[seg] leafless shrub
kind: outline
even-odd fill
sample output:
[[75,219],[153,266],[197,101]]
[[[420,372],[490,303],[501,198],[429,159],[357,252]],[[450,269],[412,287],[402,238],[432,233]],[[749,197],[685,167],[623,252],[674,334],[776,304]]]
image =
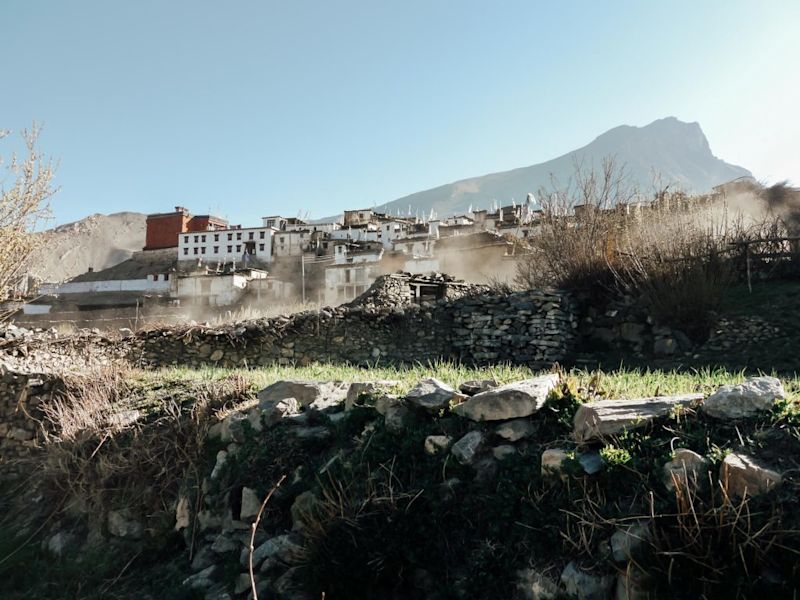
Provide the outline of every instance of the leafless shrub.
[[[24,275],[22,271],[25,261],[36,246],[38,240],[32,231],[49,215],[49,200],[56,191],[52,184],[54,167],[51,161],[43,158],[35,148],[41,128],[34,124],[31,130],[22,132],[26,152],[22,158],[13,153],[6,162],[0,154],[0,166],[5,171],[0,177],[0,301],[8,299],[13,293]],[[0,131],[0,140],[8,136],[8,131]]]
[[563,188],[554,180],[551,191],[541,191],[539,195],[543,210],[538,234],[531,238],[529,252],[519,261],[515,281],[518,286],[526,289],[555,285],[560,287],[585,289],[608,288],[614,281],[613,274],[609,267],[609,259],[615,249],[615,240],[626,219],[624,212],[612,210],[617,206],[625,207],[635,195],[624,167],[616,163],[612,156],[604,160],[599,170],[576,163],[574,179]]

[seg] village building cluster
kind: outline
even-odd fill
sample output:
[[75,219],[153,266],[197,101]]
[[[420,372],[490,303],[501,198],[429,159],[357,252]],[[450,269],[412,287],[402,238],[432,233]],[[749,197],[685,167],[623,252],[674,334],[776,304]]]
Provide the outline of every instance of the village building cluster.
[[[525,203],[498,208],[494,211],[480,210],[443,219],[388,215],[368,208],[345,211],[341,219],[329,222],[315,223],[278,215],[263,217],[260,226],[250,227],[229,224],[223,219],[209,215],[193,216],[183,207],[176,207],[175,212],[150,215],[147,220],[147,245],[143,250],[174,248],[181,278],[198,277],[212,278],[231,273],[247,273],[247,281],[280,280],[285,286],[272,285],[286,295],[286,286],[292,286],[299,296],[328,304],[351,300],[365,291],[379,275],[396,270],[414,273],[437,271],[441,267],[437,249],[449,246],[440,242],[451,237],[490,233],[489,242],[505,253],[507,236],[527,237],[535,225],[537,213],[533,197],[529,196]],[[470,238],[466,243],[485,244],[486,239]],[[311,278],[311,271],[322,271],[323,277]],[[312,279],[321,280],[322,285],[312,285]]]
[[[442,272],[472,281],[504,280],[514,277],[515,257],[521,242],[536,235],[544,216],[531,193],[524,202],[467,212],[443,218],[386,214],[370,208],[347,210],[338,219],[327,222],[308,222],[299,218],[276,215],[263,217],[260,224],[253,226],[234,225],[215,215],[194,215],[184,206],[176,206],[174,211],[147,215],[145,247],[127,262],[100,272],[90,272],[63,283],[46,283],[39,286],[37,299],[22,307],[26,314],[48,314],[52,312],[137,309],[149,306],[219,308],[223,307],[285,305],[300,301],[334,306],[352,300],[366,291],[380,275],[397,272],[416,274]],[[633,202],[606,209],[642,219],[648,211],[712,201],[735,192],[752,182],[736,180],[715,188],[711,195],[691,198],[681,194],[668,194],[648,202]],[[578,226],[600,208],[589,205],[576,205],[564,216]]]

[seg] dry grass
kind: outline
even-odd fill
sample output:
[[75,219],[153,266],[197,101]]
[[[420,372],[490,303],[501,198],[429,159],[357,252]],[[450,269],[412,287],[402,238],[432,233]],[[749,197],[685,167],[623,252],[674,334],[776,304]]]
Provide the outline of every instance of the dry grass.
[[[629,294],[643,299],[659,322],[685,330],[691,337],[702,338],[707,331],[711,313],[719,308],[725,291],[735,277],[741,254],[735,242],[786,235],[790,231],[785,211],[770,210],[771,189],[736,198],[689,197],[681,193],[658,192],[654,198],[646,199],[631,186],[622,167],[607,159],[600,170],[585,170],[576,164],[575,184],[562,190],[555,185],[550,193],[541,194],[543,207],[539,233],[528,240],[527,254],[519,261],[515,283],[522,288],[553,286],[582,291],[594,303],[601,303],[620,294]],[[784,205],[774,200],[773,205]]]
[[231,402],[239,399],[235,394],[245,394],[241,377],[236,375],[214,382],[201,382],[190,389],[150,388],[142,386],[135,373],[113,367],[69,380],[65,393],[43,405],[46,458],[36,476],[48,493],[58,497],[66,496],[86,509],[101,512],[130,500],[135,506],[148,506],[155,513],[168,514],[182,484],[188,480],[201,482],[207,430],[217,420],[215,414]]

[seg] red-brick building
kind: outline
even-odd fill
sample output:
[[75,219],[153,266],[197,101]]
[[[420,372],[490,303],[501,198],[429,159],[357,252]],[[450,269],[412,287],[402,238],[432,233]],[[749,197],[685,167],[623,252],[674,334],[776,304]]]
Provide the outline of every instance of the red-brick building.
[[187,209],[181,206],[176,206],[174,212],[150,214],[146,220],[146,242],[144,250],[154,250],[178,247],[178,237],[181,233],[205,231],[213,231],[228,228],[228,221],[211,215],[202,215],[192,216]]

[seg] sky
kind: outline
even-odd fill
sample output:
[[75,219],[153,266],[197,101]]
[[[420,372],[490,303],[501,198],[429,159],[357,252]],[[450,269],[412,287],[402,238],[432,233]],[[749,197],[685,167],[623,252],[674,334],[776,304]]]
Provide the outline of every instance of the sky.
[[[40,151],[56,160],[59,191],[52,201],[54,225],[96,213],[168,211],[181,204],[196,214],[214,213],[248,227],[267,214],[321,218],[351,207],[372,206],[455,180],[543,162],[587,144],[608,129],[623,124],[642,126],[666,115],[700,123],[716,156],[750,170],[767,183],[788,179],[800,185],[800,34],[799,0],[608,1],[337,0],[231,1],[185,0],[0,0],[0,128],[15,132],[41,122]],[[0,141],[0,155],[10,153],[14,136]]]

